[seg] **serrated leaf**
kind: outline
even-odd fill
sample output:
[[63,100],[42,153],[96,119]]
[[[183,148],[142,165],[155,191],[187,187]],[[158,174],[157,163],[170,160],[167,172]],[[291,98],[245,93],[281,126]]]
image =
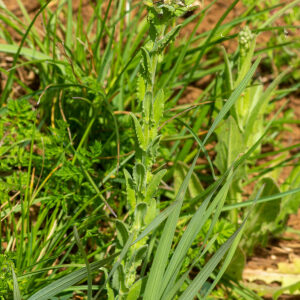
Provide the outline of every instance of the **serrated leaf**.
[[148,185],[146,193],[145,203],[150,203],[151,198],[153,197],[156,192],[159,185],[162,179],[167,171],[167,170],[163,169],[165,170],[160,170],[159,172],[155,174]]
[[129,237],[129,233],[127,228],[125,224],[120,220],[116,220],[116,225],[117,239],[121,247],[124,247]]
[[142,59],[142,66],[144,73],[145,79],[146,77],[149,82],[152,75],[152,71],[153,73],[152,67],[150,55],[146,48],[142,47],[141,49]]
[[134,168],[133,171],[133,176],[137,189],[138,192],[144,191],[145,185],[146,187],[146,170],[143,164],[139,163],[137,163]]
[[124,267],[121,263],[113,274],[112,279],[112,287],[116,290],[120,290],[123,285],[124,287],[125,280],[125,276]]
[[135,193],[133,180],[129,172],[125,169],[124,168],[124,173],[126,184],[127,202],[131,209],[132,210],[135,208],[136,204],[136,197]]
[[147,213],[144,220],[145,224],[146,225],[150,224],[154,219],[156,215],[156,200],[157,199],[153,198],[150,200],[150,204],[148,204]]
[[145,283],[146,278],[145,277],[141,279],[140,279],[137,281],[131,286],[127,296],[126,300],[136,300],[140,299],[141,293],[143,289],[143,287]]
[[146,84],[144,79],[139,73],[137,81],[137,96],[140,102],[142,102],[145,96],[146,90]]
[[144,223],[144,219],[146,215],[147,211],[147,204],[143,202],[137,204],[135,211],[135,222],[138,228],[136,229],[140,229],[143,225]]
[[160,40],[155,44],[152,50],[152,52],[154,52],[161,53],[171,42],[175,40],[175,38],[182,26],[183,25],[177,25],[171,30]]
[[148,245],[144,245],[142,246],[138,249],[136,251],[134,260],[137,262],[141,260],[145,257],[148,247]]
[[135,115],[132,113],[130,113],[131,116],[134,122],[135,126],[136,134],[139,144],[139,145],[142,150],[146,151],[146,145],[144,136],[142,127],[141,126]]
[[150,115],[152,103],[152,93],[148,91],[145,96],[143,102],[143,111],[145,118],[146,123],[149,124],[150,120]]
[[159,122],[163,115],[164,107],[164,102],[165,98],[163,89],[160,89],[157,94],[155,98],[154,104],[153,107],[153,120],[157,126]]

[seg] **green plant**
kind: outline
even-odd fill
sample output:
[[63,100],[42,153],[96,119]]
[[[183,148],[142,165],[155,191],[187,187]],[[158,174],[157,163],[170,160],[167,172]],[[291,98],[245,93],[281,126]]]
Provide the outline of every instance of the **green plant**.
[[[256,215],[250,214],[248,222],[239,227],[228,218],[227,211],[237,221],[246,219],[253,203],[258,202],[256,207],[281,205],[282,211],[271,230],[278,231],[286,217],[298,205],[294,195],[299,193],[296,168],[280,191],[265,175],[274,178],[280,167],[289,162],[285,148],[280,148],[281,157],[265,170],[254,163],[263,155],[272,155],[260,151],[264,141],[279,145],[272,138],[283,129],[284,120],[291,122],[290,112],[284,112],[284,118],[266,123],[266,116],[274,107],[269,103],[290,91],[274,89],[282,79],[290,84],[290,73],[277,77],[266,91],[252,79],[259,62],[251,63],[256,54],[269,54],[274,50],[266,48],[255,52],[254,33],[273,30],[270,22],[255,23],[259,16],[269,13],[275,6],[261,10],[247,10],[239,17],[224,24],[225,19],[239,1],[233,1],[214,27],[200,34],[196,33],[207,12],[215,7],[213,1],[201,10],[193,10],[192,1],[146,1],[142,4],[131,1],[99,1],[94,6],[89,21],[84,23],[82,5],[74,16],[72,0],[59,1],[55,11],[45,5],[38,13],[43,20],[45,35],[32,21],[21,1],[18,2],[24,17],[21,21],[1,3],[1,38],[7,42],[1,44],[0,51],[15,56],[9,70],[2,68],[4,83],[0,121],[1,191],[1,246],[9,260],[12,271],[6,273],[7,283],[4,288],[11,293],[14,285],[15,297],[27,299],[45,299],[55,296],[68,299],[75,293],[83,297],[135,299],[165,299],[202,297],[211,293],[228,267],[244,231],[252,233]],[[245,21],[259,26],[252,33],[245,29],[240,48],[234,55],[219,55],[219,43],[238,37],[232,31]],[[178,105],[179,99],[208,75],[209,82],[190,104]],[[231,285],[224,278],[221,283],[229,287],[227,291],[218,289],[211,295],[249,295],[254,294]],[[39,85],[37,89],[27,86],[18,75],[24,70],[35,71]],[[237,202],[244,195],[242,188],[252,180],[260,180],[249,201]],[[6,26],[21,36],[21,45],[14,40]],[[257,131],[250,125],[254,115],[259,126]],[[192,31],[184,38],[187,25],[193,25]],[[216,149],[217,157],[214,161],[220,172],[214,169],[212,162]],[[227,129],[236,134],[235,139],[224,133]],[[21,87],[23,95],[14,94],[17,86]],[[273,193],[266,193],[266,185],[273,187]],[[263,241],[266,231],[256,238]],[[148,18],[144,17],[145,4],[148,10]],[[60,16],[64,16],[65,22],[60,23]],[[217,147],[208,149],[214,142]],[[217,76],[224,71],[224,77]],[[291,90],[296,87],[292,81]]]

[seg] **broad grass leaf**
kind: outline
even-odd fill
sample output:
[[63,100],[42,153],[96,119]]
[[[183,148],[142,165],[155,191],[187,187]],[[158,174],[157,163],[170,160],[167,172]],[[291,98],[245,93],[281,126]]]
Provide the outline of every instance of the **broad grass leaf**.
[[175,282],[175,276],[170,280],[168,285],[165,290],[164,294],[163,294],[161,299],[166,300],[173,300],[184,283],[188,278],[191,271],[196,264],[211,248],[217,239],[217,236],[214,236],[207,244],[203,250],[204,251],[200,251],[200,255],[193,262],[190,266],[188,270]]
[[[300,188],[296,188],[285,192],[283,192],[276,194],[270,196],[262,197],[256,201],[257,203],[258,204],[259,204],[276,200],[281,198],[288,197],[294,197],[294,194],[298,194],[300,192]],[[254,200],[248,200],[240,203],[238,203],[227,205],[223,207],[222,211],[228,211],[234,209],[245,207],[248,207],[254,204]]]
[[97,81],[98,83],[103,82],[106,75],[110,66],[113,56],[113,52],[112,47],[114,40],[115,27],[113,27],[112,31],[109,36],[110,36],[108,45],[106,46],[105,51],[102,58],[101,62],[97,71],[98,71],[97,74],[98,74]]
[[246,257],[245,252],[240,248],[242,247],[237,247],[236,251],[226,271],[226,275],[227,275],[231,278],[237,281],[242,280],[242,276],[244,268],[246,264]]
[[279,84],[286,75],[290,70],[289,68],[276,77],[274,81],[269,85],[267,89],[263,92],[263,88],[262,84],[257,87],[251,87],[249,90],[249,107],[246,108],[247,112],[247,115],[244,127],[245,129],[245,139],[248,147],[250,146],[259,138],[263,131],[263,118],[264,114],[268,113],[268,105],[272,95],[276,89]]
[[274,300],[280,299],[279,298],[282,294],[286,294],[286,291],[293,295],[295,292],[300,290],[300,281],[298,282],[297,282],[288,286],[282,287],[284,288],[279,288],[272,296]]

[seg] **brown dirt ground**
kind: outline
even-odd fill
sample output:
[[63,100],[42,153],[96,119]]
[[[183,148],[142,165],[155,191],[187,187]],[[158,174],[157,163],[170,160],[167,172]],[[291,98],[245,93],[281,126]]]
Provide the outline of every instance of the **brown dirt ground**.
[[[300,258],[300,209],[297,215],[291,215],[288,222],[288,226],[292,227],[294,230],[298,230],[298,233],[285,233],[282,239],[271,239],[269,245],[265,248],[257,248],[255,254],[248,262],[244,274],[246,284],[251,285],[258,290],[261,286],[274,287],[278,286],[277,282],[267,285],[261,280],[257,280],[252,283],[246,279],[256,274],[260,274],[262,271],[267,272],[276,272],[279,263],[292,263],[296,258]],[[212,27],[219,19],[228,7],[231,1],[220,0],[209,13],[202,24],[198,29],[198,33],[201,33]],[[201,94],[203,86],[211,79],[208,77],[188,88],[179,104],[191,103]],[[283,135],[282,139],[283,143],[287,146],[298,143],[300,143],[300,125],[291,125],[293,131]],[[296,119],[300,120],[300,100],[299,95],[291,95],[288,107],[294,110]],[[27,8],[31,16],[35,14],[39,7],[37,0],[22,0],[23,5]],[[33,73],[20,70],[18,75],[29,85],[35,84],[36,79]],[[9,10],[21,17],[21,13],[16,0],[3,0]],[[245,10],[240,1],[235,8],[225,20],[229,20],[240,15]],[[83,0],[83,11],[84,17],[87,21],[92,11],[90,4],[96,1]],[[11,63],[11,58],[0,53],[0,66],[8,67]],[[237,45],[235,41],[231,41],[224,44],[228,52],[234,51]],[[269,37],[269,33],[260,35],[258,43],[263,43],[267,41]],[[190,24],[181,34],[183,36],[191,32],[194,25]],[[278,299],[300,299],[300,296],[293,296],[283,295]],[[284,181],[291,169],[287,167],[283,172],[281,181]],[[79,0],[73,0],[73,7],[75,12],[78,8]],[[1,92],[1,85],[3,86],[3,79],[1,84],[1,75],[0,77],[0,94]],[[58,1],[54,1],[50,5],[54,7]],[[282,105],[279,101],[278,105]]]

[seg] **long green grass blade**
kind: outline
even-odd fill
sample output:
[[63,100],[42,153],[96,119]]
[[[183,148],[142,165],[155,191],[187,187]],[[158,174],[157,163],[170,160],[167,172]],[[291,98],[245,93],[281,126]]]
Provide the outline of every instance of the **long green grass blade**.
[[260,28],[264,28],[268,26],[274,22],[277,19],[281,16],[288,10],[292,8],[298,4],[300,3],[300,0],[296,0],[288,4],[280,10],[277,12],[264,23]]
[[[206,293],[204,298],[208,296],[214,288],[221,278],[225,272],[231,261],[240,241],[243,232],[245,227],[243,226],[240,230],[233,243],[228,252],[221,268],[213,282],[210,287]],[[262,186],[258,192],[253,202],[253,206],[254,205],[256,204],[258,199],[261,195],[262,192],[264,188],[264,186]],[[246,219],[246,221],[248,217],[247,215]]]
[[196,296],[203,285],[210,276],[219,263],[226,253],[244,226],[247,219],[246,218],[238,230],[221,246],[200,272],[195,278],[184,292],[179,298],[179,300],[193,300],[195,296]]
[[184,198],[188,185],[190,179],[200,152],[199,150],[187,175],[180,188],[176,197],[176,201],[178,201],[178,203],[173,211],[168,218],[164,227],[162,235],[160,239],[159,243],[150,272],[145,290],[144,297],[145,300],[154,300],[159,299],[158,296],[160,294],[163,277],[167,263],[168,258],[174,236],[175,231],[180,212]]
[[213,165],[209,155],[208,154],[203,144],[196,133],[193,130],[190,126],[181,120],[179,119],[177,119],[179,122],[183,124],[186,128],[192,135],[198,144],[200,148],[203,152],[209,164],[210,168],[211,171],[214,179],[216,178]]
[[11,267],[12,276],[13,280],[13,294],[14,300],[22,300],[19,288],[17,277],[14,271],[13,267]]
[[164,294],[163,294],[161,299],[166,300],[170,300],[174,299],[176,295],[186,280],[188,279],[189,275],[193,268],[196,264],[207,252],[213,245],[217,239],[218,235],[215,235],[207,244],[204,249],[200,254],[193,262],[190,266],[188,270],[174,283],[176,278],[172,279],[169,283],[165,290]]
[[[208,205],[211,200],[212,194],[208,196],[206,200],[202,204],[196,212],[189,223],[180,240],[177,246],[171,259],[167,269],[163,277],[164,278],[161,289],[160,296],[164,291],[165,287],[169,284],[171,287],[170,281],[173,276],[173,280],[175,280],[178,273],[185,257],[188,251],[200,230],[211,215],[216,207],[219,203],[223,204],[225,200],[231,183],[231,179],[228,179],[211,204],[207,210]],[[208,238],[204,241],[205,245]]]
[[260,61],[260,58],[258,58],[253,65],[249,71],[234,91],[223,107],[214,121],[207,134],[203,142],[204,146],[205,145],[207,141],[217,126],[220,122],[225,116],[240,96],[243,91],[244,91],[257,68]]
[[73,20],[72,4],[72,0],[67,0],[67,18],[66,33],[65,44],[68,49],[71,49],[72,36]]
[[[17,51],[15,55],[14,56],[13,67],[15,66],[19,57],[24,44],[27,37],[37,18],[43,11],[48,5],[51,2],[46,2],[39,10],[28,27],[24,35],[23,36]],[[12,86],[14,73],[15,72],[14,70],[9,73],[9,75],[6,84],[2,93],[0,104],[3,104],[6,100],[8,96],[10,90]]]
[[[35,49],[28,48],[26,47],[22,47],[19,53],[19,55],[21,55],[27,58],[29,58],[37,60],[43,60],[47,61],[47,60],[51,61],[53,58]],[[5,44],[1,43],[0,46],[0,52],[2,52],[10,54],[14,54],[18,53],[18,51],[19,47],[17,45]]]
[[[61,292],[79,282],[87,278],[88,274],[87,268],[85,267],[75,271],[53,282],[37,292],[30,296],[28,300],[45,300],[57,295]],[[111,263],[118,255],[120,253],[117,253],[103,260],[90,264],[90,270],[91,272],[95,271],[104,266]]]
[[82,244],[80,240],[80,239],[76,226],[74,226],[73,229],[75,240],[79,249],[81,253],[84,258],[84,259],[86,266],[87,271],[88,287],[88,300],[91,300],[92,298],[92,276],[89,262],[88,261],[87,256],[85,252]]
[[[282,198],[286,196],[289,196],[297,193],[300,192],[300,187],[295,189],[294,189],[284,192],[272,195],[257,199],[256,202],[257,204],[261,204],[262,203],[276,200]],[[230,204],[232,205],[227,205],[223,207],[222,211],[229,211],[229,210],[241,208],[246,207],[253,205],[254,201],[255,200],[247,200],[249,201],[244,201],[240,203]]]

